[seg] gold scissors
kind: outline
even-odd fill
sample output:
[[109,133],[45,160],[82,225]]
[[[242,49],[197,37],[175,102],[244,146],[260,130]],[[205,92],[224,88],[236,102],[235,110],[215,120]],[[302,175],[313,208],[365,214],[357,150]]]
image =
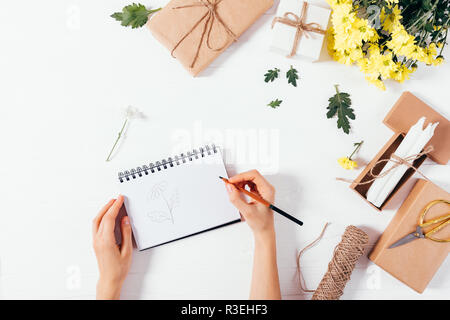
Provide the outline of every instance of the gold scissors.
[[[450,225],[450,212],[447,214],[430,221],[424,223],[424,218],[427,213],[431,207],[439,203],[445,203],[450,205],[450,201],[444,200],[434,200],[426,205],[421,214],[419,219],[419,223],[415,231],[407,235],[391,245],[389,248],[394,248],[410,242],[417,239],[424,238],[429,239],[433,241],[440,242],[450,242],[450,239],[440,239],[431,236],[440,230],[445,226]],[[429,231],[425,233],[423,231],[424,228],[435,224],[439,224]]]

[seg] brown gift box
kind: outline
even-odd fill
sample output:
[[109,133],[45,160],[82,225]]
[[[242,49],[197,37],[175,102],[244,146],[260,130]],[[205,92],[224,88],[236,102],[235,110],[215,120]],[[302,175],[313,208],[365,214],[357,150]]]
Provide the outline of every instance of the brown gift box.
[[[237,38],[246,30],[265,12],[273,5],[273,0],[223,0],[217,4],[216,13],[210,35],[210,49],[207,44],[208,32],[207,17],[196,26],[196,24],[208,13],[209,8],[201,3],[213,3],[218,0],[172,0],[148,22],[148,27],[156,39],[171,51],[180,42],[179,46],[174,50],[173,54],[190,73],[195,76],[203,70],[227,48],[234,40],[226,30],[224,26],[228,27]],[[200,47],[198,57],[192,67],[190,66],[194,61],[199,43]],[[175,9],[174,7],[195,5],[197,6]],[[202,41],[202,35],[205,29],[205,34]],[[195,26],[192,32],[188,32]],[[188,34],[186,38],[182,40],[186,34]],[[223,25],[219,22],[223,20]],[[221,50],[213,50],[219,48]]]
[[[445,243],[437,242],[427,239],[418,239],[414,240],[409,243],[390,249],[387,248],[406,235],[414,231],[418,224],[420,215],[424,207],[431,201],[440,199],[450,201],[450,194],[429,181],[419,179],[409,195],[400,208],[384,232],[379,239],[375,247],[369,256],[369,259],[386,271],[416,291],[422,293],[442,263],[446,258],[450,249],[450,243]],[[449,212],[449,205],[444,203],[440,203],[433,206],[426,215],[424,221],[426,222],[446,214]],[[450,227],[445,227],[433,235],[433,237],[444,239],[450,239]],[[426,228],[424,232],[430,229]]]
[[425,148],[428,146],[433,146],[434,150],[428,154],[421,157],[413,162],[414,168],[419,168],[427,157],[440,164],[447,164],[450,157],[450,123],[445,117],[441,115],[410,92],[404,92],[382,122],[396,133],[393,136],[383,147],[371,162],[365,168],[349,187],[356,192],[368,202],[371,206],[380,211],[385,207],[396,193],[414,173],[413,169],[409,168],[391,193],[380,207],[376,207],[366,199],[366,194],[372,183],[362,184],[357,184],[371,179],[370,170],[375,166],[373,170],[373,174],[379,174],[386,164],[386,161],[377,165],[378,160],[389,159],[392,153],[397,149],[410,127],[416,123],[421,117],[426,116],[425,126],[432,122],[439,122],[439,123],[432,138]]

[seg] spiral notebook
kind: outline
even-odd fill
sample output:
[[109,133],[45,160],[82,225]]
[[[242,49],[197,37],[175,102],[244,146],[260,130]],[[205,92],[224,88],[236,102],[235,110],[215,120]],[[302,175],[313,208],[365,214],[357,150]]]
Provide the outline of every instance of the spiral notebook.
[[211,145],[182,154],[119,173],[120,190],[125,199],[124,203],[129,217],[138,249],[143,250],[201,233],[240,221],[240,214],[233,205],[229,202],[225,187],[219,176],[227,176],[220,149],[214,145]]

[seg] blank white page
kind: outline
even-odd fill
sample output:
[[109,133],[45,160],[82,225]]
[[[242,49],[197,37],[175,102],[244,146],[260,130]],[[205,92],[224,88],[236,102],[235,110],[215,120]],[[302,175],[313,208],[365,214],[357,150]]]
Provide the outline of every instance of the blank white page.
[[239,211],[229,202],[224,183],[218,176],[228,177],[219,148],[216,152],[197,159],[187,160],[184,164],[181,160],[179,165],[174,163],[172,167],[163,168],[159,171],[155,169],[154,173],[149,171],[147,175],[143,174],[120,183],[121,194],[125,197],[125,205],[131,224],[138,249],[142,250],[159,245],[240,220]]

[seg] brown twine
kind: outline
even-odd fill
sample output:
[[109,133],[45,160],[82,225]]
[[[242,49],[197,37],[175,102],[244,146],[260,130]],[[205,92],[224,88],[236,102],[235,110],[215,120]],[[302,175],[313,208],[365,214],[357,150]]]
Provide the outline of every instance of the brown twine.
[[303,5],[300,17],[295,14],[291,12],[287,12],[281,17],[274,17],[272,24],[272,29],[276,23],[279,22],[286,25],[294,27],[297,29],[292,49],[290,53],[287,57],[293,57],[296,53],[299,42],[303,34],[307,38],[309,38],[308,32],[313,32],[323,34],[327,32],[322,29],[320,25],[316,23],[311,23],[305,24],[306,12],[309,4],[305,1]]
[[[371,183],[377,179],[383,177],[387,175],[398,167],[404,165],[414,170],[415,172],[420,174],[426,180],[430,181],[418,168],[414,167],[412,163],[416,160],[423,156],[428,154],[434,150],[433,146],[429,146],[421,152],[415,155],[407,156],[409,157],[402,158],[392,153],[390,158],[386,159],[382,159],[376,162],[374,166],[370,169],[369,173],[373,178],[363,182],[356,183],[352,180],[347,179],[343,178],[336,178],[336,180],[350,183],[354,183],[356,185],[363,185]],[[373,171],[378,165],[385,162],[389,162],[389,161],[395,164],[389,169],[377,175]]]
[[310,290],[306,288],[306,286],[304,278],[300,268],[300,259],[304,252],[309,249],[316,245],[322,238],[324,234],[329,223],[327,222],[319,236],[313,242],[308,245],[298,253],[297,258],[297,271],[298,273],[299,285],[302,291],[307,292],[314,292],[314,290]]
[[[363,255],[365,246],[368,242],[368,235],[360,229],[354,226],[348,226],[342,236],[341,242],[335,247],[333,257],[328,265],[328,269],[316,290],[305,290],[302,284],[300,287],[303,291],[310,292],[314,292],[311,300],[336,300],[341,297],[346,284],[349,280],[352,272],[358,259]],[[327,223],[318,238],[299,253],[297,263],[299,278],[302,279],[299,260],[304,251],[315,245],[322,238],[328,223]]]
[[237,37],[225,23],[217,12],[217,6],[224,0],[212,0],[215,2],[212,3],[207,0],[199,0],[199,3],[192,4],[174,7],[171,9],[180,9],[196,7],[204,7],[208,10],[193,27],[179,40],[171,51],[171,54],[174,58],[174,52],[183,41],[199,26],[202,21],[206,19],[200,39],[196,51],[196,53],[191,63],[190,68],[193,68],[199,56],[200,50],[204,39],[206,34],[206,44],[209,49],[215,51],[220,51],[226,47],[227,43],[222,46],[217,48],[213,48],[210,44],[210,38],[215,19],[222,25],[225,30],[233,39],[233,41],[237,41]]

